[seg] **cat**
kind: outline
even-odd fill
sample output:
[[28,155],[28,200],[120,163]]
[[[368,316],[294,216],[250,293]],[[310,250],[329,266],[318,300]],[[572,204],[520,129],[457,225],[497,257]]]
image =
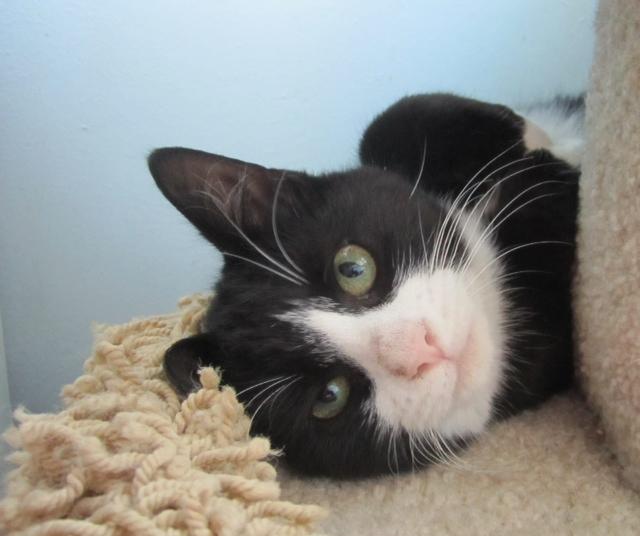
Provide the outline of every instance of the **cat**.
[[[208,364],[220,369],[223,383],[233,386],[252,419],[252,433],[268,435],[274,446],[283,449],[288,465],[301,473],[339,478],[358,478],[413,470],[455,454],[495,421],[533,407],[571,385],[573,373],[570,292],[574,257],[581,134],[576,126],[572,144],[552,138],[543,128],[507,107],[444,93],[404,97],[374,119],[361,138],[359,168],[313,176],[303,172],[269,168],[184,147],[154,150],[148,160],[151,173],[163,194],[224,256],[224,265],[200,334],[179,341],[166,351],[164,369],[169,381],[182,396],[197,388],[197,369]],[[530,109],[545,112],[557,122],[582,125],[582,98],[565,98]]]

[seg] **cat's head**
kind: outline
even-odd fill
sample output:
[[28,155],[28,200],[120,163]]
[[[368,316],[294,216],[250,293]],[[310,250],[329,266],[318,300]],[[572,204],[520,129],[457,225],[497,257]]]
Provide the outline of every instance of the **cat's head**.
[[[426,464],[484,429],[492,414],[493,403],[505,379],[505,305],[500,285],[501,265],[479,213],[491,205],[491,194],[478,198],[478,190],[448,201],[415,186],[417,181],[380,168],[368,167],[318,176],[264,167],[198,151],[171,147],[153,152],[149,160],[151,172],[164,195],[224,254],[225,264],[201,334],[177,343],[166,353],[165,370],[170,381],[183,395],[196,386],[198,367],[210,364],[221,369],[223,382],[233,386],[253,419],[253,432],[267,434],[294,467],[307,473],[349,477],[384,473]],[[462,208],[471,197],[476,201],[475,210]]]

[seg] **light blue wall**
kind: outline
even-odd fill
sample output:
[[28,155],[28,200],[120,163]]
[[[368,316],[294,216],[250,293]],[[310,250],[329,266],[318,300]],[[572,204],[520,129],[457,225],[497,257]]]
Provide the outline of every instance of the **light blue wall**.
[[208,288],[220,263],[218,254],[197,236],[155,189],[145,167],[145,154],[154,147],[166,145],[192,146],[269,165],[317,170],[341,167],[354,162],[359,134],[372,116],[405,93],[445,89],[512,104],[561,92],[575,92],[585,88],[592,51],[594,0],[394,1],[361,0],[321,1],[105,1],[1,1],[0,7],[0,297],[12,400],[36,411],[54,409],[60,386],[77,376],[90,349],[90,322],[123,322],[133,316],[171,311],[180,295]]

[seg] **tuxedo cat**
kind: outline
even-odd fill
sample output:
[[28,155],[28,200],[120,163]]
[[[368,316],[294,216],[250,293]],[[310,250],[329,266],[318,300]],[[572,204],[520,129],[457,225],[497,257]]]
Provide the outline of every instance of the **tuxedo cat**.
[[[558,99],[520,114],[506,107],[447,94],[429,94],[404,98],[377,117],[364,133],[360,147],[361,167],[314,176],[303,172],[268,168],[205,152],[179,148],[156,149],[149,157],[150,171],[163,194],[224,255],[225,263],[200,334],[175,343],[165,354],[167,380],[183,395],[197,387],[197,369],[206,364],[221,369],[223,383],[233,386],[252,419],[252,433],[268,435],[294,469],[308,474],[352,478],[411,470],[449,456],[484,431],[491,422],[530,408],[567,387],[572,379],[572,318],[570,303],[583,107],[580,99]],[[553,129],[524,117],[551,117]]]

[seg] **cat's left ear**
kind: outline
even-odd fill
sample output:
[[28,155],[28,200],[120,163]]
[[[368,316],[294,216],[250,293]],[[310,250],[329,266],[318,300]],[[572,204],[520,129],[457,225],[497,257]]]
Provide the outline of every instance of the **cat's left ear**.
[[242,246],[243,240],[239,240],[241,233],[253,238],[271,228],[272,211],[276,194],[279,217],[294,205],[308,188],[309,181],[304,174],[288,170],[266,168],[259,165],[205,152],[183,148],[163,148],[152,152],[148,160],[150,171],[159,188],[171,203],[210,241],[220,249],[228,251]]
[[202,333],[181,340],[173,344],[165,353],[163,367],[165,374],[169,382],[180,395],[184,396],[200,388],[198,372],[202,366],[211,366],[215,367],[221,365],[221,355],[214,335],[210,333]]

